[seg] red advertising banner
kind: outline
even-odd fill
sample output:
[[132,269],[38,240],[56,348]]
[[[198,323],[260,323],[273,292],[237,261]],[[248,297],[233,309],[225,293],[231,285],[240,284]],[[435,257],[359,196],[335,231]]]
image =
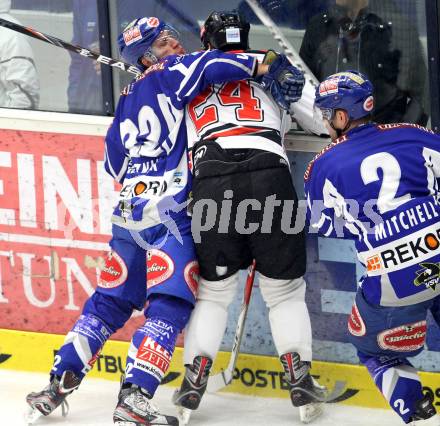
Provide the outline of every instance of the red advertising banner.
[[[117,188],[111,177],[106,174],[103,165],[103,137],[92,136],[9,130],[0,130],[0,328],[63,334],[69,330],[80,313],[84,302],[93,293],[106,252],[111,233],[111,212],[117,196]],[[129,340],[134,329],[144,321],[143,313],[135,313],[134,318],[113,337],[122,340]]]

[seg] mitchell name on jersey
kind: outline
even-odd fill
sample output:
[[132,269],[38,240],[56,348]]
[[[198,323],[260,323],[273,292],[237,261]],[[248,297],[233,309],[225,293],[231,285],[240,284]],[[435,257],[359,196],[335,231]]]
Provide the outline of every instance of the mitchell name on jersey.
[[359,259],[366,268],[366,274],[360,283],[367,300],[385,306],[406,305],[434,298],[440,291],[440,213],[438,179],[440,175],[440,138],[432,132],[419,126],[408,124],[381,125],[367,124],[352,130],[320,152],[309,165],[305,174],[305,190],[308,206],[308,216],[312,230],[324,236],[354,238]]

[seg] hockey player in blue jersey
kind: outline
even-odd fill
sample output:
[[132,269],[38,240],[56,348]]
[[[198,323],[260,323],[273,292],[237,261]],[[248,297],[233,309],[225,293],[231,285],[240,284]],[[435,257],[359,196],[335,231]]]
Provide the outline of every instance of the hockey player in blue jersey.
[[360,281],[348,323],[349,339],[356,347],[360,358],[391,407],[405,423],[420,426],[440,426],[440,420],[430,398],[423,395],[420,380],[416,370],[407,359],[422,352],[427,330],[426,319],[428,310],[440,325],[440,213],[438,179],[440,175],[440,138],[431,131],[415,124],[376,124],[370,121],[374,106],[373,87],[366,77],[353,70],[332,75],[320,84],[316,92],[315,106],[321,110],[325,123],[333,141],[311,161],[305,173],[305,187],[311,231],[323,236],[354,239],[359,260],[367,269]]
[[134,333],[128,353],[126,369],[113,418],[115,425],[178,425],[176,417],[162,415],[150,401],[169,366],[178,334],[186,325],[194,303],[197,286],[198,267],[186,207],[191,181],[188,166],[187,140],[184,113],[186,104],[210,84],[251,78],[266,73],[275,79],[281,78],[288,97],[289,77],[280,69],[258,64],[255,58],[243,54],[237,55],[213,51],[184,55],[185,51],[175,30],[155,17],[134,20],[120,36],[118,41],[122,57],[140,68],[144,73],[123,91],[111,126],[105,139],[105,170],[123,185],[113,216],[113,236],[110,242],[111,249],[101,273],[96,291],[86,302],[82,314],[66,337],[64,344],[55,356],[50,383],[42,392],[28,394],[27,401],[32,410],[30,421],[35,414],[49,415],[58,405],[66,403],[66,396],[79,386],[80,382],[93,365],[107,339],[129,319],[134,309],[142,310],[148,299],[145,324]]

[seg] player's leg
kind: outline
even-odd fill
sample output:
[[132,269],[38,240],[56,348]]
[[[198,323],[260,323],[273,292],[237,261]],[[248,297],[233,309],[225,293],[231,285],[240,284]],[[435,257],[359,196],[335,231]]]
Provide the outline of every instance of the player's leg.
[[110,243],[112,250],[107,257],[105,266],[101,273],[96,291],[85,303],[82,313],[66,337],[62,346],[55,356],[54,361],[50,374],[50,384],[40,392],[33,392],[27,396],[27,401],[31,408],[47,415],[64,402],[67,396],[78,387],[81,381],[93,366],[104,344],[111,335],[124,325],[131,315],[133,308],[142,309],[145,302],[146,293],[139,292],[136,282],[139,278],[145,276],[145,261],[140,260],[137,254],[139,247],[130,241],[128,231],[115,227],[113,237]]
[[[177,418],[160,414],[151,401],[160,383],[168,370],[175,347],[176,339],[187,323],[194,304],[197,285],[198,266],[195,257],[195,251],[190,231],[189,218],[176,222],[183,245],[171,233],[167,237],[162,247],[149,250],[146,257],[147,265],[148,306],[145,311],[146,321],[133,335],[128,354],[125,376],[121,386],[117,406],[114,412],[114,424],[151,424],[161,424],[170,425],[177,424]],[[164,236],[163,231],[155,234],[155,240],[161,240]]]
[[[220,346],[226,327],[228,307],[235,297],[238,283],[238,270],[247,267],[251,262],[251,257],[242,236],[235,234],[233,229],[222,229],[219,233],[219,227],[234,224],[233,218],[234,206],[231,206],[231,215],[226,214],[227,207],[222,206],[226,189],[233,187],[232,177],[228,175],[219,177],[196,180],[194,186],[195,204],[200,203],[205,199],[213,200],[217,205],[217,219],[215,224],[210,230],[200,233],[201,240],[196,242],[196,247],[200,268],[199,290],[196,304],[185,332],[184,357],[184,363],[186,367],[185,376],[180,388],[175,394],[173,400],[176,405],[193,410],[197,409],[206,389],[209,372]],[[234,175],[235,180],[240,180],[240,176]],[[231,204],[236,204],[234,199]]]
[[[260,274],[259,282],[263,297],[269,309],[269,317],[272,334],[276,348],[285,372],[285,379],[289,384],[291,401],[293,405],[300,408],[301,421],[307,423],[321,415],[323,408],[322,403],[325,399],[327,394],[326,388],[320,385],[310,374],[312,358],[312,352],[311,348],[312,340],[311,325],[308,311],[305,301],[306,284],[302,277],[290,280],[271,279]],[[296,325],[293,331],[292,324]]]
[[174,417],[161,414],[151,401],[157,389],[169,367],[178,335],[185,326],[192,310],[193,304],[183,299],[167,295],[155,294],[149,297],[149,305],[145,312],[146,318],[145,324],[135,332],[131,342],[127,358],[126,371],[119,395],[119,400],[113,415],[114,423],[124,425],[128,423],[135,425],[153,424],[168,425],[178,424]]
[[394,411],[401,417],[404,422],[419,425],[440,424],[434,407],[429,397],[423,395],[421,382],[417,371],[406,358],[422,352],[426,334],[426,314],[431,302],[425,302],[415,305],[396,308],[376,307],[366,301],[361,290],[359,290],[348,323],[350,340],[358,350],[360,360],[367,368],[375,383]]
[[220,346],[226,328],[227,316],[227,308],[235,297],[238,281],[238,272],[222,281],[209,281],[201,278],[199,282],[199,293],[196,304],[185,332],[184,355],[185,375],[181,387],[174,395],[173,402],[177,405],[192,410],[197,410],[206,389],[209,373]]
[[360,360],[367,368],[375,383],[390,405],[405,423],[409,423],[413,425],[440,425],[440,419],[436,415],[436,411],[430,398],[423,395],[421,382],[417,371],[406,358],[402,357],[384,356],[371,356],[358,352]]
[[326,389],[318,384],[312,377],[310,373],[312,357],[312,334],[309,313],[305,300],[306,284],[303,278],[306,266],[305,236],[301,225],[295,223],[298,201],[288,168],[281,168],[262,170],[252,173],[256,197],[264,207],[258,220],[262,225],[261,230],[250,237],[253,256],[256,260],[261,292],[269,311],[269,320],[275,345],[285,372],[286,379],[290,386],[290,394],[293,405],[300,408],[300,414],[302,422],[308,422],[322,414],[322,401],[326,395]]

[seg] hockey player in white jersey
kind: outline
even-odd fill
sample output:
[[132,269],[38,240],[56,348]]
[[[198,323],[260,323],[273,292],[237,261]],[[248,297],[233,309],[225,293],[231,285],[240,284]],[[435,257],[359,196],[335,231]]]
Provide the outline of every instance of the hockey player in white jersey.
[[[303,278],[306,266],[305,240],[303,231],[288,235],[282,231],[282,204],[291,201],[293,205],[292,218],[296,217],[297,197],[292,181],[288,160],[283,144],[284,135],[290,128],[289,104],[276,81],[266,77],[259,81],[246,80],[211,86],[199,95],[188,105],[187,126],[195,131],[198,141],[193,148],[194,179],[193,184],[194,211],[208,199],[215,202],[219,212],[226,197],[231,204],[231,214],[225,224],[218,218],[210,230],[199,233],[193,215],[193,231],[200,268],[200,276],[198,299],[185,334],[184,357],[186,372],[181,388],[174,396],[175,405],[188,409],[196,410],[206,389],[209,372],[220,345],[226,327],[227,309],[236,294],[239,270],[247,268],[255,258],[262,295],[269,310],[269,317],[274,342],[285,372],[293,405],[299,408],[302,422],[309,422],[321,414],[326,392],[310,375],[312,334],[309,315],[305,300],[306,283]],[[248,46],[249,24],[235,12],[213,12],[206,21],[200,35],[205,48],[249,53]],[[239,206],[246,200],[254,201],[249,221],[258,225],[254,233],[233,226],[240,221]],[[288,72],[297,77],[297,85],[291,88],[289,100],[299,100],[305,82],[302,73],[291,65]],[[272,63],[272,67],[282,66],[282,59],[274,52],[253,51],[265,63]],[[273,213],[270,223],[265,222],[267,208]]]

